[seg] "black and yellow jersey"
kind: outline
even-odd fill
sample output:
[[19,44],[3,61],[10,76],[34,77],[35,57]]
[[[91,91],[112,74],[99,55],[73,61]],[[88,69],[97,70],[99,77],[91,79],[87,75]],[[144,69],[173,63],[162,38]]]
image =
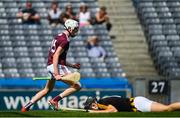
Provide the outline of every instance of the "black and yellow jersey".
[[114,106],[119,112],[122,111],[132,112],[136,112],[137,110],[134,106],[134,99],[132,98],[125,98],[117,97],[113,96],[115,97],[109,97],[103,98],[98,101],[98,107],[100,110],[107,109],[107,106],[110,105]]

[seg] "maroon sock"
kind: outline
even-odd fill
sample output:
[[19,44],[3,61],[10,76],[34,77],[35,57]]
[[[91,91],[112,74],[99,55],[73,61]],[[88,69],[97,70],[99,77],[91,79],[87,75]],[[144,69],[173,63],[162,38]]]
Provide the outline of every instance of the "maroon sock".
[[58,96],[55,97],[54,96],[53,101],[57,101],[57,102],[62,99],[62,97],[58,95]]

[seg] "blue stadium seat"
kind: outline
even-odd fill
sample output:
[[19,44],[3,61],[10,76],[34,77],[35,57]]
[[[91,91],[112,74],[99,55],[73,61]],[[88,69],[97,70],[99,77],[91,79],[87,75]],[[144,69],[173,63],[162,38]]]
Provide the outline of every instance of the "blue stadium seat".
[[180,68],[179,63],[180,55],[179,51],[180,52],[179,48],[180,44],[180,4],[179,0],[134,0],[136,5],[137,11],[142,22],[143,28],[144,26],[146,37],[147,35],[147,40],[152,58],[154,61],[156,67],[160,74],[164,76],[173,78],[174,77],[180,77],[180,74],[178,73]]
[[[16,17],[16,14],[19,10],[19,8],[24,8],[26,4],[26,1],[2,0],[4,1],[0,1],[0,46],[4,48],[0,48],[0,56],[3,60],[1,62],[0,73],[0,77],[26,77],[47,76],[46,68],[46,64],[48,52],[50,46],[53,38],[56,34],[64,30],[63,25],[53,28],[49,25],[47,18],[47,10],[51,5],[52,0],[33,0],[32,2],[33,6],[37,11],[40,15],[41,19],[41,25],[29,25],[21,24]],[[67,60],[73,63],[81,63],[81,68],[82,77],[96,77],[100,78],[121,77],[121,74],[116,73],[123,72],[116,54],[113,49],[112,42],[104,25],[92,25],[94,26],[84,27],[80,28],[79,35],[73,40],[71,42]],[[85,42],[91,35],[97,35],[100,40],[100,45],[102,45],[107,52],[107,58],[104,60],[92,59],[87,56],[87,49],[85,48],[86,44]],[[87,5],[88,3],[89,10],[95,13],[98,7],[98,3],[97,0],[83,0]],[[78,12],[80,3],[83,1],[81,0],[71,0],[72,5],[76,13]],[[152,2],[146,5],[152,8],[144,8],[143,12],[155,12],[155,8],[153,8],[153,4]],[[69,1],[63,0],[58,0],[60,9],[64,9],[68,2]],[[158,14],[152,14],[146,17],[158,17]],[[13,72],[9,75],[8,72]],[[6,62],[4,58],[7,58]]]

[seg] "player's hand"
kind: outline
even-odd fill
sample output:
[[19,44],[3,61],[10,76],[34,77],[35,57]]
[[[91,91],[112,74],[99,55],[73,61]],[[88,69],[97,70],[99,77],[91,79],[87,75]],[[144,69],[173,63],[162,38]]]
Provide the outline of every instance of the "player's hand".
[[58,75],[54,75],[55,79],[57,80],[61,80],[61,75],[57,74]]
[[80,69],[80,63],[77,63],[73,65],[73,68]]

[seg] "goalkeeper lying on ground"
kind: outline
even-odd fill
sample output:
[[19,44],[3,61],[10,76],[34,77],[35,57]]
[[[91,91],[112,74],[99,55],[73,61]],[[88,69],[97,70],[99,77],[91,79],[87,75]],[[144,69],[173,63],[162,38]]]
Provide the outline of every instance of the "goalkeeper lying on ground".
[[96,98],[89,97],[86,101],[84,105],[84,108],[88,111],[94,113],[102,113],[119,112],[123,111],[128,112],[160,112],[171,111],[180,110],[180,102],[173,103],[169,105],[166,105],[152,101],[144,97],[138,96],[139,97],[129,98],[123,98],[115,96],[113,97],[108,97],[97,100]]

